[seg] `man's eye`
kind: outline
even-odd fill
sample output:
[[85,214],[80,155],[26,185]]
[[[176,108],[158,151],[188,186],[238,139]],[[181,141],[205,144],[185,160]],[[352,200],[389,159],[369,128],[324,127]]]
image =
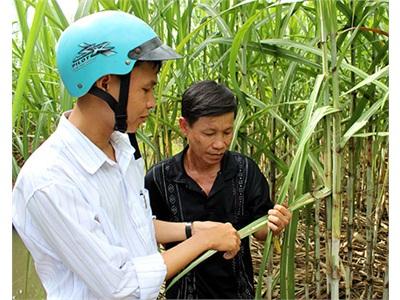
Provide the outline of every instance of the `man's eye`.
[[215,134],[213,133],[208,132],[204,133],[206,136],[211,136]]
[[150,91],[150,89],[143,88],[143,91],[146,93]]

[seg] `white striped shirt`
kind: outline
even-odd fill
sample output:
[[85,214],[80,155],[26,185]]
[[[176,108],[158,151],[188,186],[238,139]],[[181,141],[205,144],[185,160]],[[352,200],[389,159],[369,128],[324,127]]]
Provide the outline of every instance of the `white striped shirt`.
[[129,143],[127,135],[115,131],[110,138],[115,151],[117,163],[111,160],[83,134],[67,120],[68,112],[61,117],[58,128],[47,141],[32,154],[21,170],[13,191],[13,223],[35,261],[36,269],[46,291],[48,299],[156,299],[166,274],[166,267],[156,245],[151,209],[148,200],[148,193],[144,186],[144,167],[142,158],[135,160],[133,155],[135,150]]

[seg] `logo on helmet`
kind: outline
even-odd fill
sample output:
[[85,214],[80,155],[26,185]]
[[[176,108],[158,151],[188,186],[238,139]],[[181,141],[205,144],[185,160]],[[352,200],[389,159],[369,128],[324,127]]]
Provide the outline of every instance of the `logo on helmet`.
[[97,44],[95,43],[91,44],[87,43],[83,43],[78,46],[82,48],[75,57],[72,62],[72,66],[73,70],[77,70],[83,66],[87,64],[94,59],[97,55],[102,54],[100,55],[108,56],[116,54],[116,52],[112,50],[116,47],[110,46],[110,42],[102,42]]

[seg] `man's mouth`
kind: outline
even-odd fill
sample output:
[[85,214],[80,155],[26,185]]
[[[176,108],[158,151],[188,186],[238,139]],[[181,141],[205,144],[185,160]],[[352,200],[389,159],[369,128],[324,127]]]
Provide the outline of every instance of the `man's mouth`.
[[215,154],[211,153],[209,155],[217,157],[219,157],[223,156],[224,153],[213,153]]

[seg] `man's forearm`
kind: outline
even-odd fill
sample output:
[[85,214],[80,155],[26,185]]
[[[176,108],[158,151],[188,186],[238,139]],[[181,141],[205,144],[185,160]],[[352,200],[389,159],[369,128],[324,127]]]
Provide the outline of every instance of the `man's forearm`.
[[[210,248],[205,239],[198,236],[193,237],[162,253],[162,254],[167,270],[166,280],[167,280],[174,276],[191,262],[203,252]],[[183,222],[179,224],[184,224]]]
[[240,248],[240,240],[239,235],[230,223],[221,224],[210,226],[206,224],[209,228],[205,226],[191,237],[180,243],[174,247],[162,253],[163,258],[167,269],[167,274],[166,279],[169,279],[186,266],[206,250],[212,249],[225,252],[223,257],[226,259],[231,259],[236,255]]
[[182,241],[186,239],[185,227],[185,223],[181,222],[170,222],[158,220],[154,220],[153,222],[154,224],[157,242],[162,244],[166,243]]

